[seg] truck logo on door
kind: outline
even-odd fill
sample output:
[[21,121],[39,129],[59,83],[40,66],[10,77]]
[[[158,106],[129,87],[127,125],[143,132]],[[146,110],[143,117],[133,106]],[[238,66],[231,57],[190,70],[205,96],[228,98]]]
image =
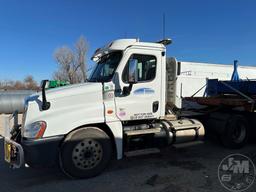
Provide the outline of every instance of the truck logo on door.
[[149,88],[140,88],[138,89],[133,92],[135,96],[136,95],[143,95],[154,94],[155,92],[153,89]]

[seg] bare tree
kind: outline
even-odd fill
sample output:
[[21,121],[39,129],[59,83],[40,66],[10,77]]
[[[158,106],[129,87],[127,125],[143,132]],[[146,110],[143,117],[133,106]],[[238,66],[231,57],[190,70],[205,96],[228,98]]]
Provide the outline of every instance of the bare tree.
[[14,90],[21,90],[25,89],[24,83],[23,83],[20,81],[16,81],[14,84]]
[[25,77],[24,81],[24,85],[25,89],[32,90],[37,90],[39,88],[37,83],[34,79],[32,75],[27,75],[29,76]]
[[73,78],[75,71],[74,67],[75,63],[74,59],[74,55],[71,49],[65,46],[64,47],[58,48],[55,52],[54,56],[59,66],[58,67],[58,71],[56,71],[54,75],[54,79],[59,80],[66,80],[70,82],[71,83],[76,83],[74,78]]
[[29,75],[23,80],[25,81],[20,81],[18,80],[14,81],[10,80],[0,81],[0,90],[39,90],[38,84],[37,83],[34,79],[33,76]]
[[87,71],[86,66],[86,59],[85,61],[87,51],[88,49],[88,44],[83,36],[81,36],[76,43],[75,47],[77,56],[77,64],[80,68],[82,74],[83,80],[82,78],[83,82],[85,82],[87,78],[86,69]]
[[55,59],[58,64],[58,70],[54,73],[53,78],[57,80],[68,81],[72,84],[83,82],[86,80],[86,67],[85,58],[87,50],[87,43],[84,37],[82,35],[77,42],[76,42],[74,51],[68,47],[66,46],[59,48],[56,50],[54,55]]

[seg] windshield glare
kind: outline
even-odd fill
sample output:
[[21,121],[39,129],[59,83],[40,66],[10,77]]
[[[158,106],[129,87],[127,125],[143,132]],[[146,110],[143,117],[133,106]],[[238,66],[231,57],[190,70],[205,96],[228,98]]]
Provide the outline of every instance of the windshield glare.
[[88,81],[91,82],[106,82],[111,81],[111,80],[118,65],[122,57],[122,51],[114,51],[116,52],[112,52],[101,57],[101,59],[99,60],[91,74],[91,75]]

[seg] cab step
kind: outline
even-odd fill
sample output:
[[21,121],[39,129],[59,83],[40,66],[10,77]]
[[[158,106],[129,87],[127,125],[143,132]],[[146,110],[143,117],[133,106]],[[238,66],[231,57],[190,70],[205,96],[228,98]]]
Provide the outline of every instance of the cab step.
[[147,148],[149,149],[145,149],[130,151],[126,152],[123,154],[127,157],[131,157],[145,155],[160,153],[160,149],[156,148]]
[[185,129],[183,130],[192,129],[196,129],[201,127],[201,124],[192,124],[190,125],[181,125],[177,126],[177,124],[174,128],[177,130],[182,130]]
[[161,132],[161,128],[151,128],[147,129],[133,130],[130,130],[124,131],[124,134],[128,136],[142,135],[146,134],[150,134],[157,133]]

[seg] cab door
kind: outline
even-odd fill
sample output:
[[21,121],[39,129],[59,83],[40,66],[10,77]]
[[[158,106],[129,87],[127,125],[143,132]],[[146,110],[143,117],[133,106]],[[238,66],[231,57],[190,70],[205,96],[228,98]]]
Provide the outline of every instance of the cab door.
[[[121,64],[117,72],[115,86],[120,92],[115,95],[116,111],[116,115],[121,121],[134,120],[148,119],[152,119],[160,117],[161,87],[161,66],[162,58],[160,50],[148,49],[131,48],[124,53],[125,55],[120,64]],[[130,59],[136,60],[137,64],[137,83],[133,84],[131,90],[129,94],[124,94],[123,90],[129,86],[128,79],[128,64]]]

